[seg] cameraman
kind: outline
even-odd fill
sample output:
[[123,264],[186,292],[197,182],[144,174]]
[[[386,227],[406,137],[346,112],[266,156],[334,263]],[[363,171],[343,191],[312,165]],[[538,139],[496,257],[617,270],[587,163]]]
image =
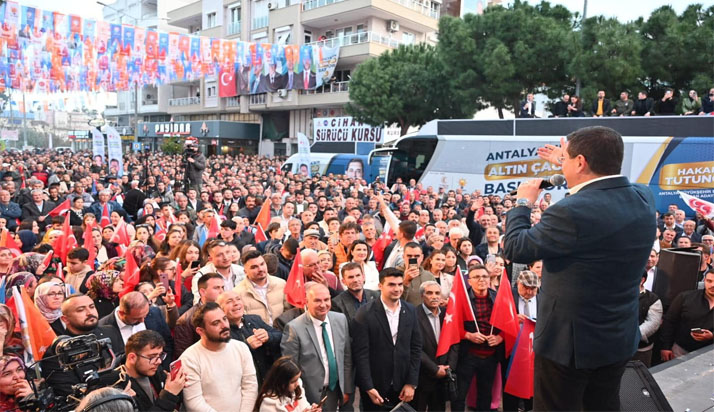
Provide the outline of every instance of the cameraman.
[[23,398],[33,393],[29,383],[25,376],[25,372],[24,363],[20,357],[5,355],[0,357],[0,411],[14,411],[19,410],[17,403]]
[[[88,296],[81,294],[72,294],[62,304],[62,321],[66,326],[66,334],[71,337],[92,334],[98,339],[109,338],[113,348],[118,348],[123,342],[118,330],[106,327],[98,327],[98,313],[93,300]],[[47,384],[53,388],[55,395],[66,396],[73,393],[72,385],[85,382],[85,372],[100,369],[95,365],[87,365],[67,370],[60,365],[55,352],[56,348],[54,343],[46,352],[41,363],[42,375],[46,380]],[[107,368],[110,365],[98,365]]]
[[131,384],[131,388],[135,393],[134,398],[140,410],[163,411],[173,411],[181,399],[180,395],[185,385],[185,374],[180,368],[174,378],[161,368],[161,362],[166,355],[164,351],[165,342],[160,334],[152,330],[145,330],[136,333],[129,338],[125,347],[126,359],[125,368]]
[[197,141],[187,140],[184,153],[185,173],[185,179],[187,183],[187,187],[183,189],[187,192],[190,187],[193,187],[199,193],[201,192],[202,180],[202,174],[206,166],[206,158],[198,149]]

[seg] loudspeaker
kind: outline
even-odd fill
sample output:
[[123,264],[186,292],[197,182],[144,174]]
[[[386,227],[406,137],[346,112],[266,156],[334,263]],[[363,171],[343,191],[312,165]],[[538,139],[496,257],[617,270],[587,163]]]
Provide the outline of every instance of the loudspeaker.
[[631,361],[627,363],[626,368],[621,380],[620,391],[620,411],[656,412],[654,411],[673,412],[672,408],[647,367],[641,361]]
[[664,249],[661,251],[652,290],[660,299],[666,311],[666,310],[677,295],[684,291],[697,289],[698,276],[701,256],[700,252],[691,248],[684,248],[680,249]]

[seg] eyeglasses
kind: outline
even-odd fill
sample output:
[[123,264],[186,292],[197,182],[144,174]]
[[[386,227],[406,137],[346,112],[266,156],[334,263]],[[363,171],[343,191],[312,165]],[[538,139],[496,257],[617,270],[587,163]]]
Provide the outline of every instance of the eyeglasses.
[[53,297],[64,297],[64,292],[50,292],[46,294],[46,296]]
[[147,360],[151,363],[155,363],[156,361],[160,361],[160,362],[165,360],[167,356],[167,353],[163,352],[159,354],[154,356],[149,357],[139,354],[136,355],[140,357]]

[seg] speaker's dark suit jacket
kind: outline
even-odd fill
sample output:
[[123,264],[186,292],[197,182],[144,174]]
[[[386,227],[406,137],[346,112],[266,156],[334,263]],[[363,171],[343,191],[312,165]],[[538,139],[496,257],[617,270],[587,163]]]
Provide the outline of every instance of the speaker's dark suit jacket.
[[415,307],[402,299],[396,344],[394,344],[383,304],[380,297],[361,307],[352,322],[350,333],[353,339],[352,347],[353,361],[357,368],[357,385],[363,392],[375,388],[383,396],[392,389],[399,393],[405,384],[418,386],[419,369],[421,360],[422,344],[422,338],[417,322]]
[[656,229],[654,198],[647,186],[631,184],[625,176],[617,176],[589,183],[575,194],[557,202],[543,213],[540,223],[531,228],[529,208],[515,207],[508,213],[505,246],[506,257],[512,261],[527,262],[543,259],[544,264],[541,289],[538,298],[538,318],[534,339],[536,354],[563,365],[579,368],[597,368],[629,359],[635,352],[640,339],[638,324],[638,295],[639,285],[652,245]]
[[[355,307],[356,300],[347,289],[333,299],[332,300],[332,310],[344,314],[349,322],[355,317],[357,310]],[[363,300],[365,300],[364,304],[375,299],[379,299],[380,293],[377,291],[367,289],[363,289]]]
[[[163,338],[165,342],[164,351],[168,354],[162,365],[165,370],[169,370],[170,363],[173,359],[173,350],[174,346],[171,332],[159,308],[152,305],[144,321],[146,330],[153,330],[159,333]],[[100,319],[97,325],[113,328],[121,335],[115,316],[115,311]],[[122,339],[114,350],[115,353],[124,353],[125,349],[123,339]]]

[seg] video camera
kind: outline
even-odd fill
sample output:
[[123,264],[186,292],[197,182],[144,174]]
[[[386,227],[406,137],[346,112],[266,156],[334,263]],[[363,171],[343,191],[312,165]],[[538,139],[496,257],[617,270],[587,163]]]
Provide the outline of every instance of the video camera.
[[[72,386],[73,393],[67,397],[55,396],[52,388],[45,384],[43,388],[38,390],[30,379],[34,393],[20,400],[18,405],[21,410],[42,411],[54,412],[59,411],[72,411],[85,395],[96,389],[109,386],[113,386],[119,381],[123,381],[123,374],[120,368],[116,368],[120,361],[114,354],[111,348],[111,342],[109,338],[98,339],[94,334],[71,337],[64,335],[57,337],[50,348],[54,348],[54,356],[62,369],[62,373],[74,373],[80,376],[81,382]],[[50,359],[49,356],[42,360]]]

